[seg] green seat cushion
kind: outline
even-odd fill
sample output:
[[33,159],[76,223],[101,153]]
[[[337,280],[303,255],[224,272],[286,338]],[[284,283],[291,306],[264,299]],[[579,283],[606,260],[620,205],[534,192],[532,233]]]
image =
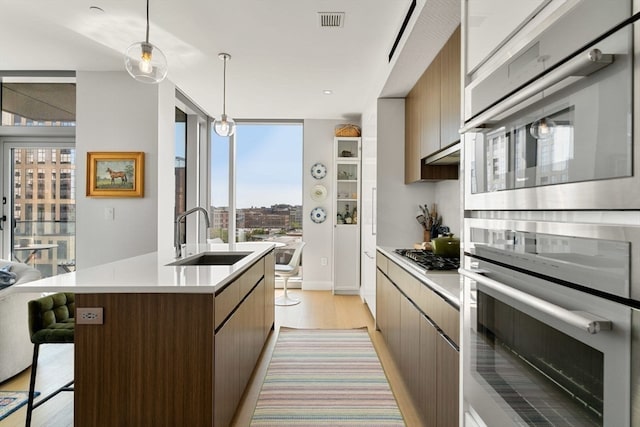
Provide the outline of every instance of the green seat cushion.
[[74,343],[74,318],[69,322],[51,324],[47,327],[35,332],[31,336],[31,340],[34,344],[57,343]]

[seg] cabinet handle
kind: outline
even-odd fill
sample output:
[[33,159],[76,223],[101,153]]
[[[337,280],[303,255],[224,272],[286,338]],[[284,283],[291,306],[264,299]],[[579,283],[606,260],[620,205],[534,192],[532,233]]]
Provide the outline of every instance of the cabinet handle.
[[372,235],[376,236],[377,232],[377,212],[376,208],[377,202],[377,189],[376,187],[372,187],[372,199],[371,197],[372,203]]
[[368,258],[373,260],[374,258],[368,251],[364,251],[364,253]]
[[508,97],[501,102],[488,109],[466,124],[459,132],[462,133],[477,130],[488,126],[492,120],[496,120],[498,116],[516,107],[523,102],[549,88],[559,82],[573,76],[585,77],[613,63],[614,59],[614,54],[604,54],[598,49],[590,49],[565,63],[559,68],[555,69],[533,83]]
[[520,303],[550,316],[567,324],[587,332],[591,334],[595,334],[601,331],[612,329],[612,322],[589,313],[580,311],[571,311],[521,291],[499,282],[466,269],[460,268],[459,273],[466,277],[475,281],[501,294],[512,298]]

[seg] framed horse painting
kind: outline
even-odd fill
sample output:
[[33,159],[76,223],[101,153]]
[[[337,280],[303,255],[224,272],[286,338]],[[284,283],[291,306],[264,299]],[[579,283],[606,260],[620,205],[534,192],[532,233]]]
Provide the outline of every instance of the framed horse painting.
[[144,193],[144,152],[87,152],[87,171],[86,194],[89,197],[143,197]]

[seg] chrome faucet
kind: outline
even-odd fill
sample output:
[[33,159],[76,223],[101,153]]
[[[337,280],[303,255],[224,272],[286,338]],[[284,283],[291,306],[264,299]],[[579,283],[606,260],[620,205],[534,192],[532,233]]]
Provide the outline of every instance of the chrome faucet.
[[175,257],[178,258],[182,256],[182,250],[180,230],[180,222],[187,217],[191,213],[199,211],[203,213],[207,229],[210,227],[210,223],[208,213],[204,208],[200,207],[195,207],[184,212],[177,216],[174,222],[174,237]]

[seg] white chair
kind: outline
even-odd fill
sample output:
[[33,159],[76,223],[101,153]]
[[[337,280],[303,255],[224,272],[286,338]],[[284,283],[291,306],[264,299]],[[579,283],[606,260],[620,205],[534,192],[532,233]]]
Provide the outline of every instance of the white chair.
[[294,252],[288,264],[275,264],[275,274],[278,276],[283,278],[284,282],[284,294],[275,300],[275,304],[279,306],[288,306],[300,303],[299,299],[289,297],[287,289],[289,278],[298,274],[300,266],[301,253],[305,243],[301,241],[292,245]]

